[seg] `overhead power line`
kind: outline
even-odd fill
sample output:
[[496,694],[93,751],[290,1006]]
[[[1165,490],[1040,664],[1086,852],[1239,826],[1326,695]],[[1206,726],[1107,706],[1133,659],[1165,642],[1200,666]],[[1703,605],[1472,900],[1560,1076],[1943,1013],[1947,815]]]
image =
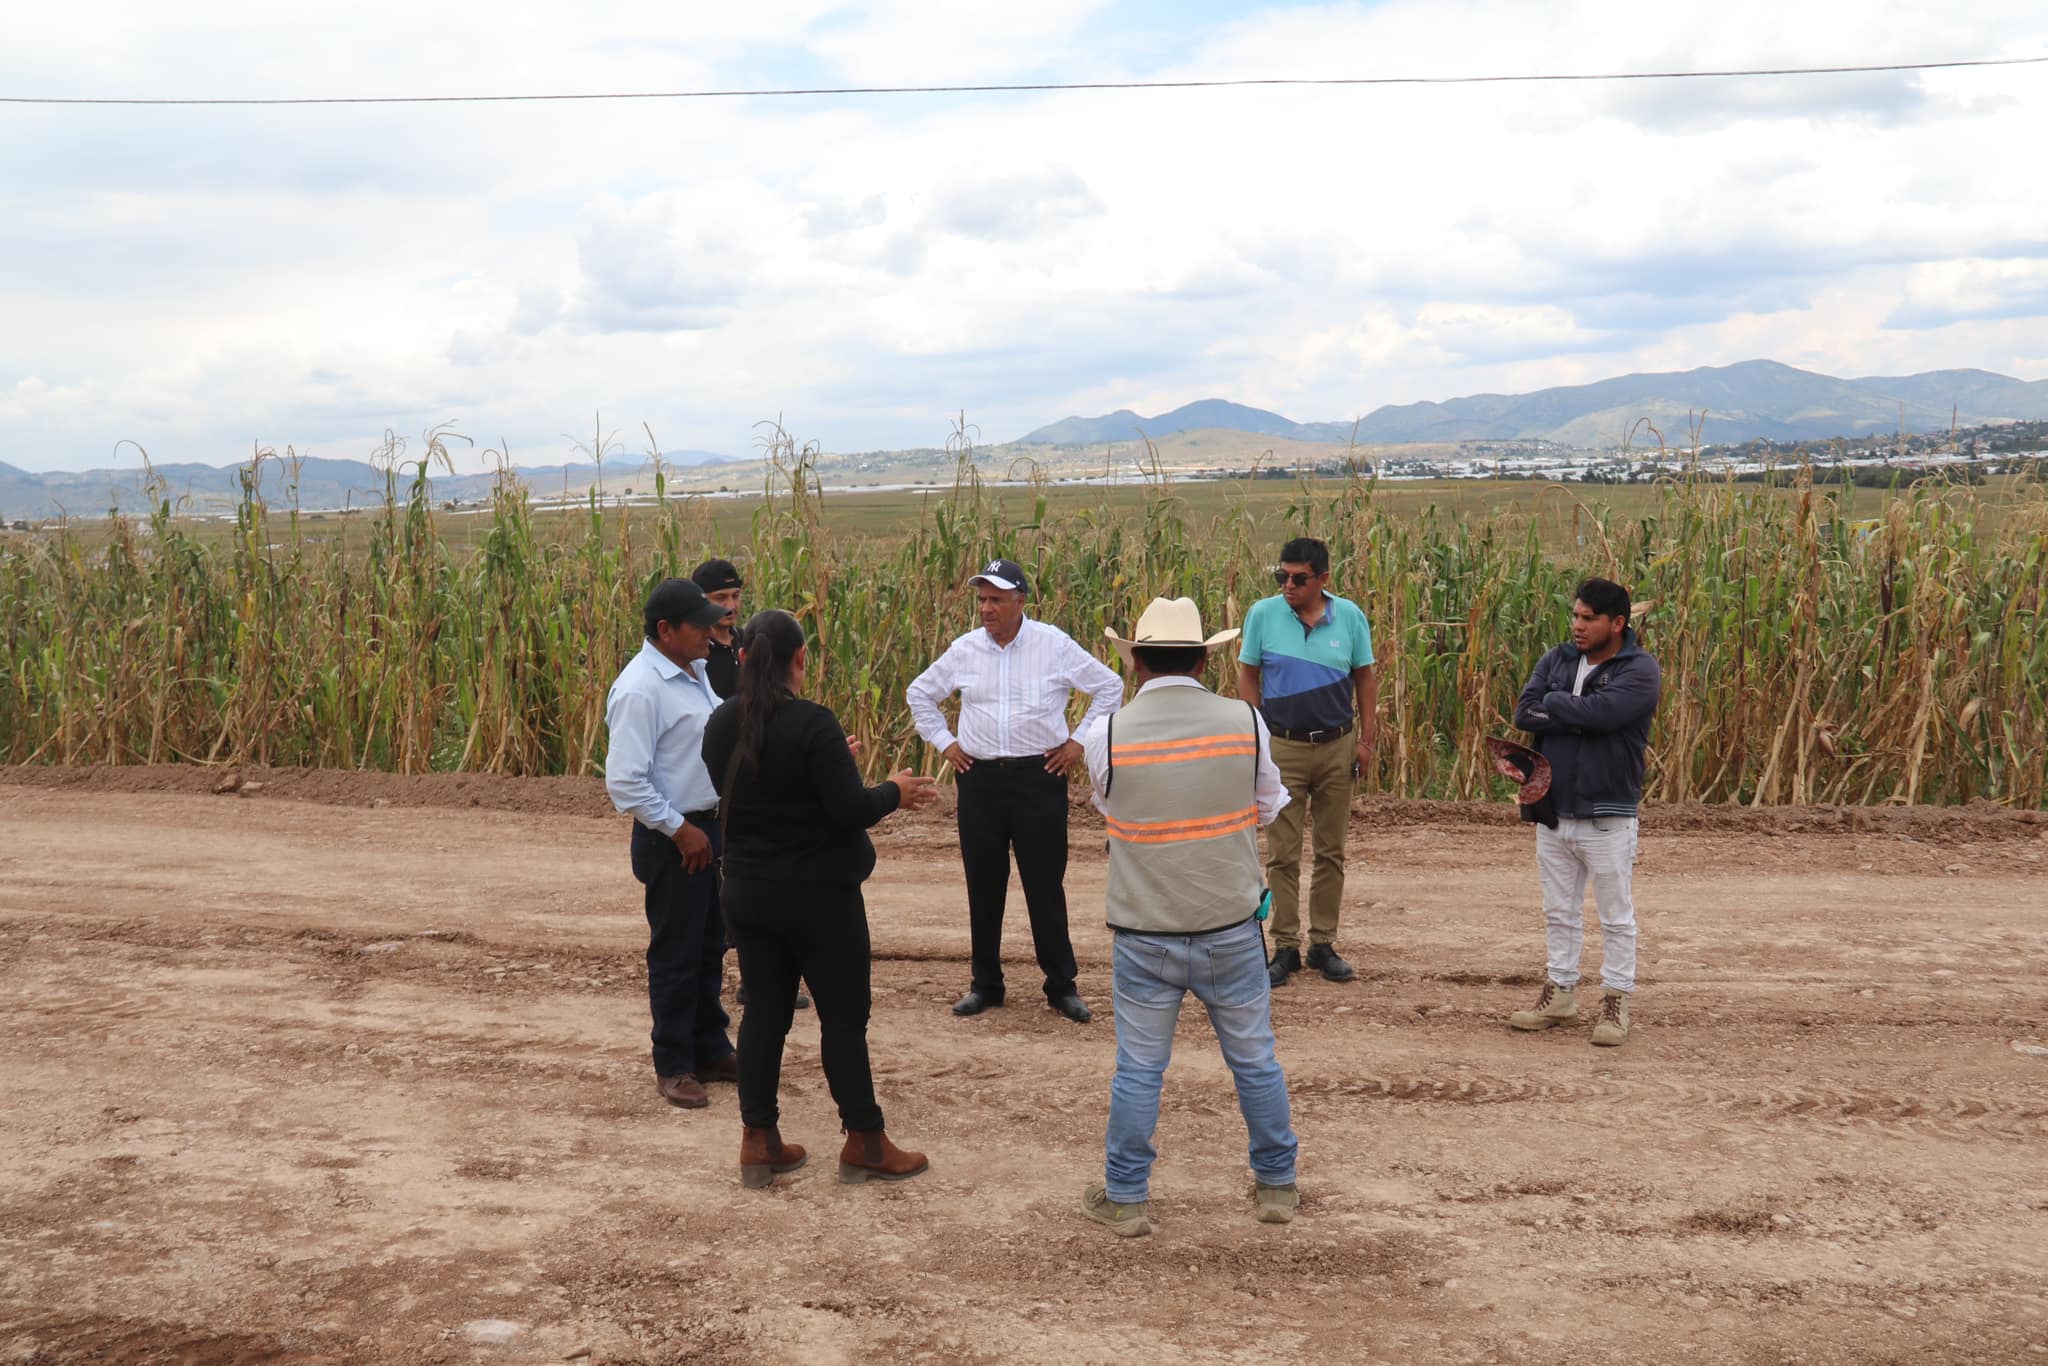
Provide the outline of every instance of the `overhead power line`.
[[1294,77],[785,88],[752,88],[564,93],[247,97],[112,97],[0,96],[4,104],[67,106],[254,106],[491,103],[983,94],[1139,90],[1176,90],[1262,87],[1428,86],[1447,85],[1690,80],[1890,73],[2048,64],[2048,55],[2028,57],[1883,64],[1671,71],[1425,76]]

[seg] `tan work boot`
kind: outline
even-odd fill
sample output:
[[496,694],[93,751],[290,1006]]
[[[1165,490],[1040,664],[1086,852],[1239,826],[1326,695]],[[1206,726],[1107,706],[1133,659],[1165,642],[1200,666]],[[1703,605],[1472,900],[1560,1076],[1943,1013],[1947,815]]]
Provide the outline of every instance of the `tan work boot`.
[[1120,1204],[1108,1199],[1105,1185],[1097,1184],[1085,1188],[1080,1210],[1085,1216],[1110,1228],[1118,1237],[1144,1236],[1152,1232],[1149,1217],[1149,1201]]
[[839,1179],[842,1183],[858,1184],[873,1180],[899,1181],[911,1178],[927,1171],[929,1163],[924,1153],[898,1149],[881,1129],[870,1132],[848,1132],[839,1160]]
[[1600,1046],[1619,1046],[1625,1042],[1630,1028],[1628,993],[1612,989],[1604,989],[1599,1014],[1591,1034],[1591,1043]]
[[1539,1031],[1563,1025],[1576,1025],[1579,1020],[1574,990],[1547,980],[1534,1008],[1513,1013],[1508,1022],[1513,1029],[1528,1031]]
[[1293,1182],[1279,1187],[1255,1181],[1255,1202],[1257,1219],[1261,1222],[1282,1224],[1291,1222],[1300,1203],[1298,1188]]
[[743,1139],[740,1152],[740,1164],[743,1186],[752,1189],[768,1188],[776,1175],[796,1170],[804,1165],[807,1159],[806,1151],[802,1146],[781,1141],[778,1127],[771,1126],[765,1128],[743,1127]]

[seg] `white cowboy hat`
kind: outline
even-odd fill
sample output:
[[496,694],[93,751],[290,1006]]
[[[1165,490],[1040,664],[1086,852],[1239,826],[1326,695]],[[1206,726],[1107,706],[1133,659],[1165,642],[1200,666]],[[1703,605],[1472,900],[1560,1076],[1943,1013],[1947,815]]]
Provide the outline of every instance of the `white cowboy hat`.
[[1139,618],[1131,638],[1120,637],[1112,628],[1104,627],[1104,635],[1116,645],[1120,655],[1129,664],[1132,646],[1155,646],[1173,648],[1212,648],[1236,639],[1240,634],[1240,629],[1232,628],[1203,638],[1199,609],[1191,598],[1182,597],[1174,599],[1155,598]]

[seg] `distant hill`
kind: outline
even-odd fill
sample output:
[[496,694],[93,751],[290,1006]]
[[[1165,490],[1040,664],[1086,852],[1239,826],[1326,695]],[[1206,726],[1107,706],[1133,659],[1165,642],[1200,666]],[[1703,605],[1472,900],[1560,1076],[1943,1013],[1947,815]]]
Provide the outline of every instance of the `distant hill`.
[[[115,506],[131,514],[145,509],[140,465],[76,472],[33,473],[0,462],[0,519],[40,519],[58,516],[99,517]],[[386,477],[366,461],[307,457],[294,468],[281,461],[266,460],[259,468],[259,493],[274,507],[296,503],[305,509],[332,509],[381,503]],[[154,466],[174,499],[184,501],[187,510],[198,513],[230,509],[240,497],[240,467],[181,463]],[[580,494],[600,481],[598,468],[589,462],[517,468],[516,472],[538,495]],[[609,493],[631,488],[651,493],[653,474],[650,462],[637,456],[604,462],[601,483]],[[496,477],[491,474],[449,475],[435,471],[429,481],[435,501],[480,499],[487,496]],[[705,451],[663,452],[663,463],[673,469],[690,469],[693,479],[709,466],[741,462],[736,458]],[[411,473],[408,467],[400,481],[401,498]]]
[[1018,440],[1017,444],[1083,446],[1138,440],[1141,434],[1156,438],[1196,430],[1232,430],[1286,439],[1322,442],[1347,440],[1351,432],[1351,423],[1298,423],[1269,411],[1218,399],[1204,399],[1147,419],[1126,408],[1094,419],[1070,417],[1037,429]]
[[[1615,446],[1645,417],[1673,443],[1685,442],[1687,414],[1706,412],[1705,440],[1727,443],[1753,439],[1812,440],[1894,431],[1902,420],[1908,432],[1940,431],[1959,424],[2048,418],[2048,380],[2027,382],[1980,370],[1945,370],[1909,376],[1844,380],[1766,360],[1668,373],[1631,374],[1584,385],[1556,387],[1518,395],[1490,394],[1377,408],[1357,425],[1360,444],[1430,443],[1539,438],[1592,449]],[[1265,410],[1211,398],[1146,419],[1127,409],[1094,419],[1071,417],[1032,431],[1019,444],[1094,445],[1212,427],[1304,441],[1347,441],[1353,432],[1349,422],[1299,423]],[[1639,429],[1632,438],[1638,446],[1655,440]]]

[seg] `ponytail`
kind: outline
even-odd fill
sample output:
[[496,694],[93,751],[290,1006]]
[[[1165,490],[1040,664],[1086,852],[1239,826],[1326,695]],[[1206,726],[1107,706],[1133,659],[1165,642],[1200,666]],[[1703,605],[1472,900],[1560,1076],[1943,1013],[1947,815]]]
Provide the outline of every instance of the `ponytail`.
[[757,767],[768,720],[780,703],[791,696],[787,678],[795,655],[805,644],[803,628],[795,616],[786,611],[771,609],[756,613],[743,627],[738,642],[742,657],[734,696],[738,707],[736,744],[734,754],[735,773],[740,766]]

